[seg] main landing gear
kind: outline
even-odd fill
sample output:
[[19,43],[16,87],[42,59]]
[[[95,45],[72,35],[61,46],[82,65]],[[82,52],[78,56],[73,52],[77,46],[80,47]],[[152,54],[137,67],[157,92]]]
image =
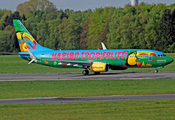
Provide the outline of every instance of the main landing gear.
[[83,70],[82,73],[84,75],[88,75],[89,74],[89,70],[85,69],[87,70]]
[[156,73],[158,73],[158,70],[156,69],[153,71]]

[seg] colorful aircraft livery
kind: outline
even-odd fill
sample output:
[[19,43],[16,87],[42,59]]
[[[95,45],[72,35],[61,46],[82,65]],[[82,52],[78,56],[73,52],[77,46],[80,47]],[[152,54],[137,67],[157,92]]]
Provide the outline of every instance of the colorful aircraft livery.
[[173,61],[173,59],[167,56],[163,53],[159,51],[142,49],[120,49],[108,50],[104,44],[102,42],[102,46],[103,50],[53,50],[42,46],[37,43],[37,42],[27,30],[24,26],[20,21],[21,20],[13,20],[14,25],[20,48],[21,52],[19,52],[19,56],[24,59],[30,61],[29,64],[33,62],[40,64],[54,67],[58,67],[63,68],[61,67],[70,68],[82,68],[86,69],[81,72],[85,75],[89,75],[89,69],[90,71],[96,73],[94,74],[98,74],[101,72],[107,72],[109,69],[114,70],[125,70],[130,67],[154,67],[155,69],[155,73],[159,72],[158,71],[157,69],[162,68]]
[[[16,33],[17,35],[17,37],[18,39],[21,52],[28,52],[27,47],[29,50],[31,46],[32,49],[36,49],[37,42],[34,40],[32,36],[27,33],[23,32],[25,33],[21,32]],[[29,42],[30,41],[32,42]]]
[[82,53],[76,52],[77,53],[71,52],[64,52],[62,53],[53,53],[52,56],[52,61],[53,59],[57,60],[59,59],[63,59],[67,60],[67,59],[71,60],[76,59],[76,61],[79,57],[80,55],[81,57],[81,59],[86,59],[84,60],[89,59],[87,60],[92,59],[90,60],[96,59],[97,61],[97,58],[104,59],[104,58],[109,59],[116,59],[116,56],[119,60],[120,54],[123,60],[124,58],[127,59],[127,52],[95,52],[97,53],[93,52],[80,52]]

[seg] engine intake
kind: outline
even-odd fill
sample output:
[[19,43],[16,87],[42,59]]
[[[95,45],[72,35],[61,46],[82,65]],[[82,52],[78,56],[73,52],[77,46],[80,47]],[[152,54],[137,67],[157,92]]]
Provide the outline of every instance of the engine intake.
[[90,67],[90,71],[93,72],[107,72],[109,69],[109,64],[105,63],[93,63]]

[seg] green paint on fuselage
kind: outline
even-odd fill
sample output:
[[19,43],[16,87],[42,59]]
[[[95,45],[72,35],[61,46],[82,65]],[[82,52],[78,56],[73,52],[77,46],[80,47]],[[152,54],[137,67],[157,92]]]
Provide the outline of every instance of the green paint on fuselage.
[[[45,65],[53,67],[65,68],[84,68],[81,66],[76,66],[65,64],[61,64],[60,62],[56,61],[46,61],[49,60],[58,60],[71,61],[90,62],[98,62],[107,63],[111,66],[128,67],[148,67],[161,68],[170,63],[174,60],[163,53],[158,51],[153,50],[149,50],[135,49],[137,50],[129,49],[125,49],[123,50],[78,50],[54,51],[55,50],[44,52],[33,52],[33,53],[37,58],[38,59],[37,62],[39,64]],[[75,54],[75,53],[79,52],[79,56],[75,58],[76,57],[71,58],[72,57],[68,56],[71,52]],[[97,52],[102,53],[102,55],[104,56],[92,56],[97,54]],[[53,57],[53,53],[57,55],[60,53],[60,55],[58,58],[54,56]],[[84,56],[86,55],[81,53],[87,53],[90,55],[88,56]],[[22,58],[26,59],[30,61],[30,60],[25,57]],[[127,52],[127,54],[126,55],[122,52]],[[64,58],[63,59],[63,54],[65,54],[64,56]],[[107,56],[108,52],[110,54]],[[142,55],[137,55],[138,53]],[[103,55],[103,52],[104,53],[106,54]],[[70,57],[71,59],[67,59]],[[120,53],[122,54],[117,54]],[[66,55],[67,53],[67,56],[65,56]],[[92,58],[94,59],[89,59]]]

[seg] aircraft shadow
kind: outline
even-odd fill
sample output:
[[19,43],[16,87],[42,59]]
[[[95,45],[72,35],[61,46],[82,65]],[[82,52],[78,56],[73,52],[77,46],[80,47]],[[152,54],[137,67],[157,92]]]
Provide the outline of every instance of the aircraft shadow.
[[[94,76],[101,75],[110,75],[123,74],[129,74],[140,73],[138,72],[107,72],[98,74],[92,73],[91,73],[87,76],[93,76],[96,75]],[[83,75],[82,74],[82,76],[83,76]]]

